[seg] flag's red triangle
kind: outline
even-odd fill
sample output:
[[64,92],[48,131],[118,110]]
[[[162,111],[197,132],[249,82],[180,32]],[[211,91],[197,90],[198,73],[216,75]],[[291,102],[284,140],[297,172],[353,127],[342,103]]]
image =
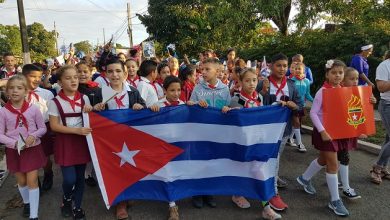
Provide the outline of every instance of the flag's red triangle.
[[[121,192],[147,175],[152,174],[164,166],[174,158],[183,152],[183,150],[162,140],[140,131],[126,125],[117,123],[96,113],[89,113],[91,129],[93,127],[92,136],[99,164],[108,199],[110,205]],[[121,166],[121,158],[115,154],[121,152],[124,144],[126,144],[129,151],[133,151],[140,150],[133,158],[136,166],[135,167],[126,162]]]

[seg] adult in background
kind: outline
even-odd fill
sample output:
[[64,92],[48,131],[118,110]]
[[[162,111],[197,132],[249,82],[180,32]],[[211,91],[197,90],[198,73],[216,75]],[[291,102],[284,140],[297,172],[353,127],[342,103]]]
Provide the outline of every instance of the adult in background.
[[[305,64],[304,74],[305,72],[305,77],[309,80],[310,84],[313,84],[314,81],[311,69],[307,66]],[[303,55],[301,54],[297,54],[292,57],[292,63],[303,63],[304,59]],[[292,78],[293,77],[293,73],[291,76],[290,68],[285,75],[290,77],[288,78]]]
[[375,87],[374,83],[371,82],[368,77],[369,71],[369,66],[367,60],[368,57],[372,54],[373,50],[373,46],[374,45],[370,44],[361,47],[359,53],[355,54],[352,58],[350,65],[350,67],[352,67],[358,71],[359,75],[359,81],[358,85],[368,85],[374,87]]
[[386,139],[376,162],[373,166],[373,168],[371,171],[371,181],[377,184],[381,183],[383,178],[390,179],[390,173],[387,169],[388,164],[390,157],[390,142],[389,138],[390,132],[390,50],[385,53],[384,61],[380,63],[376,70],[376,79],[377,87],[380,92],[380,100],[378,110],[381,116],[382,122],[386,130]]

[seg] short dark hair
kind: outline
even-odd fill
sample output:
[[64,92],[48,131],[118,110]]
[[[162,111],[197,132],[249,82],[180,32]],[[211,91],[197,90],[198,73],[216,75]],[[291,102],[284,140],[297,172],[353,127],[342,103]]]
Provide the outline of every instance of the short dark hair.
[[171,76],[167,76],[164,81],[163,83],[163,87],[166,91],[172,83],[179,83],[181,87],[181,83],[182,83],[180,79],[177,77],[173,76],[169,75]]
[[139,70],[139,76],[143,76],[144,77],[148,76],[151,72],[156,71],[157,65],[158,64],[154,61],[150,60],[144,60],[141,64]]
[[227,51],[227,54],[229,54],[229,53],[234,51],[235,52],[237,51],[233,48],[229,48]]
[[163,68],[168,67],[168,66],[167,62],[163,62],[159,64],[158,63],[157,70],[158,74],[160,74],[160,73]]
[[82,65],[83,65],[87,66],[90,71],[92,71],[92,67],[91,64],[85,61],[81,61],[79,62],[74,66],[77,68],[78,68]]
[[271,60],[272,62],[273,63],[274,63],[280,60],[284,60],[288,61],[288,57],[282,53],[280,53],[275,55],[274,55]]
[[118,58],[120,57],[115,56],[111,58],[106,62],[106,69],[107,71],[107,67],[112,64],[120,64],[123,71],[125,71],[125,64]]
[[32,64],[27,64],[23,66],[22,70],[22,74],[25,76],[29,74],[33,71],[36,71],[43,72],[43,70],[40,66]]
[[3,58],[8,57],[6,56],[11,56],[15,57],[13,53],[9,52],[7,52],[3,54]]
[[194,65],[188,64],[190,65],[188,65],[184,68],[180,69],[179,74],[178,76],[180,80],[184,83],[184,81],[186,81],[190,75],[194,74],[195,69],[196,71],[196,66]]

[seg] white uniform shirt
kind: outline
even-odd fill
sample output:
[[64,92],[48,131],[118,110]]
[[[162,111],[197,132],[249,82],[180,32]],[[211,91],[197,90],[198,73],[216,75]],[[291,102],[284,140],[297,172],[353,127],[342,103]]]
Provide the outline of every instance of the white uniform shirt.
[[[75,106],[75,111],[73,111],[69,102],[65,100],[58,96],[56,96],[65,114],[68,113],[79,113],[82,111],[81,106]],[[74,127],[78,128],[83,126],[82,123],[82,118],[81,116],[79,117],[68,117],[64,120],[66,120],[67,127]],[[53,100],[50,100],[48,104],[48,114],[54,116],[60,117],[60,114],[58,109],[57,106]],[[89,98],[85,95],[82,96],[83,100],[84,98],[85,105],[90,105]],[[80,99],[77,103],[81,104],[81,100]],[[69,96],[70,99],[73,99],[73,97]],[[62,125],[62,121],[60,118],[60,122]]]
[[141,97],[145,100],[147,108],[158,102],[158,98],[157,93],[155,89],[150,83],[150,82],[147,78],[143,77],[141,77],[141,79],[139,83],[138,84],[137,88],[140,93]]
[[46,89],[44,89],[39,87],[33,91],[39,96],[38,99],[33,95],[31,95],[30,105],[31,104],[33,104],[38,107],[43,116],[44,120],[45,123],[49,121],[48,110],[48,106],[47,106],[49,101],[54,98],[54,96],[52,92]]
[[[286,83],[285,87],[280,91],[276,97],[276,101],[280,101],[280,100],[282,96],[286,96],[289,97],[289,95],[288,84]],[[270,95],[275,95],[278,89],[271,83],[270,84]],[[280,86],[280,84],[277,85]],[[283,99],[282,101],[284,101]]]
[[[390,80],[390,59],[387,59],[379,64],[376,70],[376,80],[379,80],[389,82]],[[381,100],[382,99],[383,99],[387,101],[390,101],[390,91],[386,91],[388,92],[380,93]]]
[[115,97],[110,100],[107,102],[108,108],[108,109],[112,110],[119,109],[129,109],[129,99],[128,92],[132,90],[131,89],[130,87],[127,83],[123,83],[123,88],[121,92],[117,95],[116,94],[117,99],[119,99],[123,96],[122,100],[121,100],[124,106],[118,106],[116,100],[115,102]]

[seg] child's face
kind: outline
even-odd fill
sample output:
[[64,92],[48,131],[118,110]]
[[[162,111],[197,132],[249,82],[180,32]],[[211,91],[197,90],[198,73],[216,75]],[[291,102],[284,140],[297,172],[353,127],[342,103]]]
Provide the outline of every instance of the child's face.
[[136,77],[137,71],[138,71],[138,67],[136,62],[131,60],[132,61],[128,61],[127,60],[126,65],[128,72],[128,74],[130,78]]
[[230,51],[232,52],[229,52],[227,56],[228,60],[234,60],[236,56],[236,55],[235,51]]
[[252,94],[255,90],[257,86],[258,82],[258,78],[256,74],[251,72],[246,72],[241,82],[242,88],[243,91],[248,94]]
[[171,75],[170,70],[171,69],[167,66],[165,66],[165,67],[161,69],[160,74],[160,78],[163,80],[165,80],[166,77],[170,75]]
[[271,75],[278,79],[279,79],[283,78],[286,74],[288,67],[288,61],[286,60],[277,60],[276,62],[272,64],[272,70]]
[[89,80],[90,82],[92,78],[92,74],[88,66],[84,65],[79,65],[77,69],[77,71],[79,79],[79,83],[84,84],[88,83]]
[[290,68],[291,69],[289,69],[291,74],[295,74],[295,68],[296,64],[295,63],[291,63]]
[[358,84],[359,75],[358,72],[354,71],[353,72],[349,72],[348,75],[345,76],[343,82],[343,86],[348,87],[355,86],[359,85]]
[[107,77],[109,80],[111,85],[114,86],[121,86],[125,79],[125,73],[123,69],[122,70],[122,65],[117,63],[115,63],[107,66],[107,70],[106,73]]
[[343,81],[344,75],[344,67],[340,66],[334,66],[334,67],[326,72],[326,78],[331,85],[336,86],[341,85],[339,84]]
[[27,94],[27,88],[24,86],[22,81],[18,80],[13,80],[7,85],[7,89],[6,92],[12,103],[13,102],[19,102],[25,99],[25,98]]
[[204,65],[203,63],[202,74],[203,78],[206,82],[210,83],[212,81],[216,80],[217,76],[218,65],[217,64],[209,63],[205,63]]
[[178,60],[175,58],[171,58],[170,60],[169,58],[169,62],[168,64],[171,71],[176,71],[179,67]]
[[166,91],[166,99],[171,102],[172,101],[178,101],[180,97],[181,91],[181,87],[180,83],[176,82],[170,84]]
[[302,65],[297,64],[296,66],[295,64],[294,73],[294,74],[299,76],[300,75],[304,74],[304,69]]
[[38,71],[31,71],[26,75],[27,81],[27,85],[29,90],[35,90],[40,85],[42,77],[42,72]]
[[59,83],[63,90],[65,91],[72,92],[76,92],[78,88],[79,81],[77,72],[73,69],[69,69],[65,71],[65,72],[61,77],[59,80]]
[[191,83],[195,84],[196,82],[196,70],[194,70],[194,72],[190,75],[187,76],[187,78]]

